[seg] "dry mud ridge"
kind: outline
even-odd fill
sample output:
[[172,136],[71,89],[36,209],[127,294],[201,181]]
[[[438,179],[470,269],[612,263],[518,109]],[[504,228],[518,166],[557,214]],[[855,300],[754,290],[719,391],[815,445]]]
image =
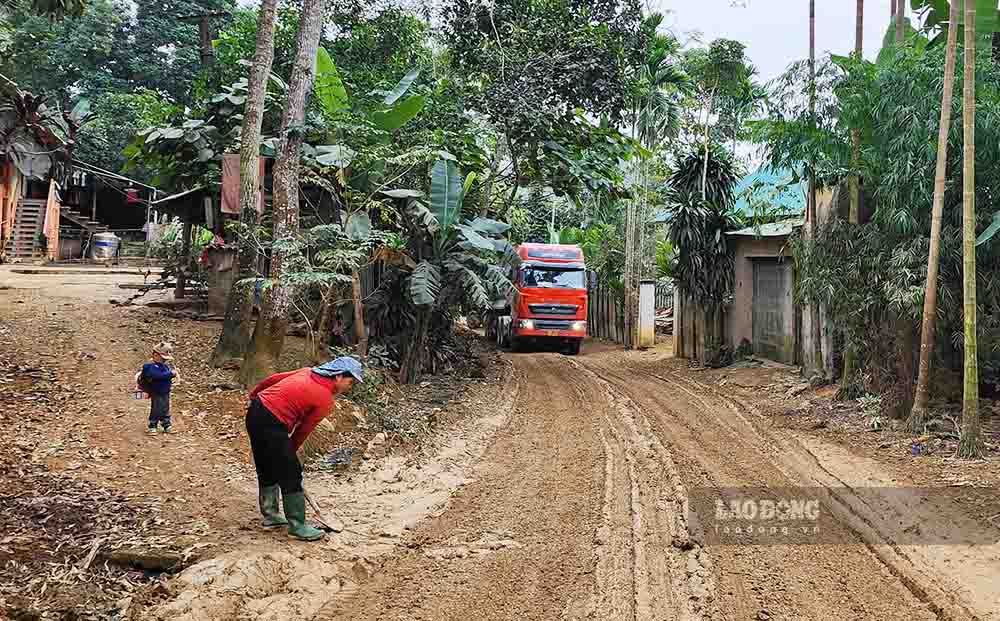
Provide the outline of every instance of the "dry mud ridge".
[[[756,404],[707,384],[676,363],[648,373],[619,354],[597,353],[576,358],[539,353],[511,356],[515,376],[502,398],[482,404],[482,414],[444,431],[432,455],[417,461],[391,457],[347,483],[309,479],[310,491],[348,523],[348,530],[317,545],[275,542],[231,553],[189,568],[173,582],[173,599],[142,616],[157,619],[959,619],[1000,619],[1000,534],[926,498],[877,492],[893,483],[876,465],[849,458],[844,451],[773,428]],[[688,509],[695,495],[737,487],[778,488],[810,487],[822,496],[824,544],[800,540],[762,545],[714,545],[708,539],[710,526],[699,522]],[[939,534],[937,541],[975,539],[979,545],[923,545],[908,536],[916,526]]]

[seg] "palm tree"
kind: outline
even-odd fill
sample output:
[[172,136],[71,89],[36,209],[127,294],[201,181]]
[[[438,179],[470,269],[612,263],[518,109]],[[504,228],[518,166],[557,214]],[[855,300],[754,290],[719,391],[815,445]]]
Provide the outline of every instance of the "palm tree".
[[297,129],[304,123],[306,102],[315,78],[317,53],[325,15],[325,0],[304,0],[297,39],[297,54],[289,82],[288,92],[280,130],[278,152],[274,171],[273,238],[276,243],[272,251],[269,276],[274,283],[267,295],[264,306],[258,320],[241,372],[244,383],[250,385],[271,374],[283,347],[287,326],[292,291],[290,286],[280,280],[284,266],[290,257],[280,244],[295,237],[299,229],[299,203],[298,196],[300,151],[304,134]]
[[923,311],[918,379],[913,406],[907,422],[908,429],[914,433],[922,432],[927,419],[928,412],[931,359],[935,347],[937,303],[937,285],[939,265],[940,245],[947,165],[948,134],[950,130],[956,55],[959,14],[959,2],[953,1],[950,8],[949,29],[947,43],[944,82],[940,118],[935,182],[926,287]]
[[226,362],[243,355],[249,343],[252,329],[252,291],[248,282],[237,284],[240,280],[251,276],[253,262],[258,253],[249,240],[248,230],[256,225],[260,198],[260,169],[259,164],[260,142],[265,96],[274,56],[274,35],[277,0],[263,0],[259,9],[257,27],[255,55],[248,80],[248,93],[242,126],[240,156],[240,210],[243,233],[238,251],[238,265],[237,278],[230,291],[223,328],[213,354],[213,363],[220,366]]
[[[860,164],[861,138],[861,130],[856,128],[851,130],[852,146],[852,172],[849,177],[850,197],[849,223],[856,225],[859,221],[860,197],[860,183],[858,177],[858,171]],[[856,0],[856,15],[855,46],[854,53],[859,60],[863,58],[863,30],[864,0]]]
[[976,27],[976,2],[965,2],[963,124],[964,155],[963,160],[963,295],[964,317],[964,381],[962,425],[958,453],[960,457],[977,458],[983,454],[983,444],[980,432],[978,405],[977,321],[976,312],[976,265],[975,244],[976,240],[975,203],[975,171],[976,69],[975,65]]
[[[848,224],[858,224],[860,219],[860,182],[858,174],[860,166],[861,144],[861,131],[858,127],[851,130],[852,151],[851,156],[851,172],[848,178],[850,201]],[[856,361],[856,351],[848,335],[845,339],[845,345],[841,383],[838,393],[838,398],[851,398],[853,394],[854,373]],[[858,60],[863,59],[863,30],[864,0],[857,0],[856,7],[855,42],[854,54]]]
[[[815,24],[815,0],[810,0],[809,9],[809,113],[811,125],[815,128],[816,122],[816,111],[815,55],[816,51]],[[818,304],[813,304],[810,308],[810,317],[809,326],[813,348],[813,356],[814,372],[823,375],[824,364],[822,352],[822,342],[820,308]],[[809,240],[816,240],[817,229],[815,161],[813,159],[809,165],[807,208],[806,218],[808,226]]]
[[[688,76],[675,65],[672,58],[681,48],[674,37],[654,34],[647,59],[640,68],[634,84],[630,120],[633,137],[655,156],[663,141],[678,134],[680,126],[681,99],[689,93]],[[626,212],[625,320],[629,347],[638,347],[639,319],[638,283],[641,278],[644,230],[647,219],[646,206],[647,180],[646,157],[637,156],[634,161],[633,181],[639,186],[636,198],[629,203]],[[644,29],[654,33],[662,22],[663,14],[655,13],[647,17]]]
[[901,46],[904,41],[905,29],[904,31],[906,4],[905,0],[899,0],[893,3],[896,7],[895,20],[895,41],[897,46]]

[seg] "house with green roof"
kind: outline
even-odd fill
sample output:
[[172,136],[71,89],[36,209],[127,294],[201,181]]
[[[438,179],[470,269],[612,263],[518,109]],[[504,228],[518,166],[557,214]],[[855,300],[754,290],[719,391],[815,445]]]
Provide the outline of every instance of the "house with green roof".
[[[731,240],[734,253],[733,296],[725,310],[723,342],[733,350],[742,350],[765,359],[792,365],[811,360],[812,336],[802,329],[804,318],[811,310],[796,303],[793,297],[795,273],[790,240],[792,234],[804,224],[807,188],[791,171],[762,168],[744,178],[738,185],[735,209],[748,217],[757,216],[770,222],[725,233]],[[680,292],[675,292],[675,356],[701,359],[703,350],[705,311]],[[817,190],[817,216],[822,222],[833,214],[834,193],[831,188]],[[823,352],[832,351],[831,335],[823,334]],[[669,217],[660,220],[669,224]]]

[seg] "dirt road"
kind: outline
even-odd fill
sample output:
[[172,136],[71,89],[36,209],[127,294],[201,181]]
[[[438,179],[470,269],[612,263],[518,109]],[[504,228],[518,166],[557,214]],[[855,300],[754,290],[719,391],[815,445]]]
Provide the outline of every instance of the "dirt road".
[[[148,309],[112,307],[100,302],[121,290],[89,273],[58,277],[29,274],[0,280],[0,427],[12,448],[0,461],[0,522],[15,533],[0,538],[0,553],[58,568],[78,564],[99,536],[126,532],[132,522],[156,524],[128,538],[143,544],[195,550],[203,559],[162,588],[147,576],[90,567],[106,590],[122,586],[122,618],[192,621],[204,619],[847,619],[1000,619],[1000,531],[989,523],[1000,507],[988,488],[949,487],[948,481],[924,490],[891,461],[871,459],[823,437],[780,424],[788,407],[753,389],[721,385],[718,375],[690,370],[680,360],[593,344],[579,357],[534,353],[507,356],[502,377],[467,384],[463,398],[443,406],[435,428],[418,450],[369,457],[358,469],[344,474],[309,471],[309,492],[346,522],[346,531],[308,546],[256,528],[253,479],[239,419],[243,393],[214,387],[232,379],[224,371],[203,368],[218,326],[175,320]],[[822,536],[798,535],[785,540],[723,545],[714,537],[712,519],[695,501],[730,500],[739,488],[765,493],[813,491],[822,501]],[[182,369],[193,369],[176,391],[177,435],[146,437],[142,404],[132,401],[128,383],[149,345],[160,340],[174,340]],[[66,490],[112,500],[78,503],[89,529],[64,528]],[[985,467],[926,462],[951,476],[985,475]],[[978,512],[974,515],[942,500],[948,489],[967,492]],[[27,580],[7,564],[0,596]],[[78,585],[58,592],[68,611],[84,598]],[[29,595],[53,599],[49,582],[34,576]],[[53,583],[74,581],[56,571]]]
[[521,379],[521,395],[510,420],[474,471],[476,480],[455,497],[445,512],[417,528],[405,551],[397,554],[351,598],[327,607],[318,617],[332,619],[871,619],[995,618],[1000,602],[995,580],[1000,564],[996,546],[962,547],[958,564],[904,547],[865,510],[844,510],[850,499],[828,498],[832,513],[823,522],[827,544],[703,545],[704,525],[689,524],[683,502],[696,490],[748,487],[781,489],[807,485],[840,490],[814,453],[779,433],[769,431],[756,407],[700,382],[678,364],[654,374],[632,365],[625,356],[603,354],[573,358],[537,353],[511,357]]

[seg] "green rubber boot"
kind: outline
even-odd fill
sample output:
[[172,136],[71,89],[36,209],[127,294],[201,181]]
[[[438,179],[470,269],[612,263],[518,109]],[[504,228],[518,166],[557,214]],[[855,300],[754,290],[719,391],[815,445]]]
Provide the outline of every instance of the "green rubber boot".
[[306,541],[315,541],[323,538],[325,534],[322,530],[313,527],[307,524],[305,518],[305,500],[304,493],[300,492],[291,494],[283,494],[282,498],[285,515],[288,521],[288,534],[292,537]]
[[262,526],[265,528],[273,528],[287,525],[288,521],[281,515],[279,498],[280,494],[280,487],[277,485],[273,485],[259,488],[259,504],[261,513],[263,516]]

